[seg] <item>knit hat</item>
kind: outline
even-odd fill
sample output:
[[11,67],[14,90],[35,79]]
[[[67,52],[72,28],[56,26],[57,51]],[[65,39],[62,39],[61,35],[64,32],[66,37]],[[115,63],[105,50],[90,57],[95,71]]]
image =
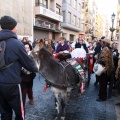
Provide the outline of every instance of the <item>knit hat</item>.
[[2,18],[1,16],[0,22],[1,28],[4,29],[12,30],[17,24],[16,20],[13,18],[9,16],[3,16]]

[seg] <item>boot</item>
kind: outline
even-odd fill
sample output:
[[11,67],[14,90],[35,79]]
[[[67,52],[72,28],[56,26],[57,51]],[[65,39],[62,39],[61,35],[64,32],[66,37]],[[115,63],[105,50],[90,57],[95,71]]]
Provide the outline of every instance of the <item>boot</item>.
[[33,105],[34,103],[33,97],[31,100],[30,98],[30,104]]

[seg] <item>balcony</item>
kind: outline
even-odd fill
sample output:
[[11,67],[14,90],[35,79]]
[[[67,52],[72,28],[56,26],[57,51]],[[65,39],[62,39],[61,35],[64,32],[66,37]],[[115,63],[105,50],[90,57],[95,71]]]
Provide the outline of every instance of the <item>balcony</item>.
[[55,30],[56,26],[55,24],[49,22],[36,18],[35,17],[35,21],[34,26],[42,28],[51,30]]
[[[78,23],[75,25],[72,23],[66,22],[62,22],[61,25],[63,28],[68,28],[66,29],[77,31],[77,32],[81,31],[81,28]],[[79,26],[79,27],[78,28],[78,26]]]
[[52,8],[49,9],[53,12],[54,12],[56,11]]
[[91,14],[89,15],[93,17],[93,13],[89,10],[88,13]]
[[57,11],[56,10],[56,14],[61,15],[61,13]]
[[120,30],[120,26],[119,23],[116,27],[117,30]]
[[42,3],[37,2],[36,1],[35,6],[41,6],[47,8],[47,5],[45,5]]
[[86,29],[85,34],[92,34],[94,32],[90,29],[88,30],[87,31]]
[[56,11],[52,8],[48,9],[47,10],[47,5],[44,5],[40,3],[36,3],[36,6],[34,8],[34,14],[37,15],[41,15],[48,18],[61,22],[63,22],[63,16],[60,15],[54,12]]
[[89,20],[85,20],[87,21],[85,23],[90,25],[91,26],[94,24]]

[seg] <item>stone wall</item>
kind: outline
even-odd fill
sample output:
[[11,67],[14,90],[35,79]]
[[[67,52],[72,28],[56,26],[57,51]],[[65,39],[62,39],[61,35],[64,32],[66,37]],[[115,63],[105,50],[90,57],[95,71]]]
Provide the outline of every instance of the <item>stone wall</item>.
[[33,0],[0,0],[0,17],[4,15],[9,15],[13,17],[17,20],[18,24],[17,26],[18,30],[17,33],[18,35],[29,36],[33,36]]

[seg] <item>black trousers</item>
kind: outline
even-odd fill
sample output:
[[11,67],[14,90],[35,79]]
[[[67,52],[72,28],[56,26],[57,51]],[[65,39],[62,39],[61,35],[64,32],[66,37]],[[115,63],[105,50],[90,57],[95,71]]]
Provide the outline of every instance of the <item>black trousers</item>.
[[1,120],[12,120],[12,113],[13,115],[12,109],[15,113],[15,120],[24,120],[24,112],[22,100],[21,88],[20,85],[0,85],[0,106]]
[[103,73],[102,75],[98,77],[99,83],[99,97],[100,99],[105,100],[107,99],[107,79],[108,81],[107,75]]
[[115,80],[115,71],[113,70],[110,75],[108,79],[109,79],[109,85],[108,94],[108,98],[111,98],[112,96],[112,92]]
[[31,82],[21,82],[22,95],[23,99],[23,104],[25,108],[26,96],[27,94],[29,99],[33,99],[33,90],[32,92],[33,84],[33,80],[29,81]]

